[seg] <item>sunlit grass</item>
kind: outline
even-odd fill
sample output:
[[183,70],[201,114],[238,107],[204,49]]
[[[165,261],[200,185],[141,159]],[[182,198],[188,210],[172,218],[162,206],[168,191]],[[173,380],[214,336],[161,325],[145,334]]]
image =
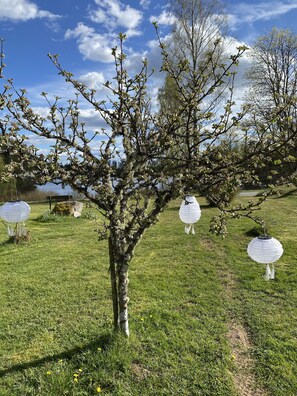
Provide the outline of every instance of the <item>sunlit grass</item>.
[[[130,318],[131,336],[129,340],[112,334],[112,318],[106,241],[98,241],[95,221],[87,218],[64,218],[60,221],[36,221],[48,209],[46,205],[33,204],[31,217],[27,224],[32,236],[31,244],[8,244],[4,226],[0,230],[1,275],[0,280],[1,314],[0,319],[0,396],[37,395],[59,396],[64,395],[168,395],[235,396],[231,373],[236,368],[226,336],[228,321],[235,318],[246,326],[254,344],[253,354],[256,364],[257,380],[274,396],[292,396],[297,394],[296,374],[297,369],[296,312],[296,216],[297,208],[296,195],[283,198],[272,198],[264,205],[263,216],[268,220],[271,233],[283,243],[285,253],[277,265],[276,280],[268,283],[263,280],[264,267],[251,261],[246,255],[246,246],[252,237],[245,234],[255,225],[247,220],[231,223],[229,235],[224,241],[208,234],[209,220],[216,210],[208,207],[203,199],[198,199],[202,206],[202,216],[196,227],[196,235],[187,237],[178,218],[179,201],[173,202],[164,213],[156,226],[148,231],[138,247],[130,268]],[[231,273],[236,281],[230,298],[226,298],[222,273]]]

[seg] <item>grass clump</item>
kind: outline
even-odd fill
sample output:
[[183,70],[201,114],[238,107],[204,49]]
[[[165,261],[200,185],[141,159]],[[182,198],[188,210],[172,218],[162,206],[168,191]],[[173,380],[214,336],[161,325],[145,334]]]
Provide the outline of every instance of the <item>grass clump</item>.
[[58,215],[54,213],[53,213],[49,210],[46,211],[40,215],[35,219],[38,222],[43,223],[56,222],[60,222],[64,220]]

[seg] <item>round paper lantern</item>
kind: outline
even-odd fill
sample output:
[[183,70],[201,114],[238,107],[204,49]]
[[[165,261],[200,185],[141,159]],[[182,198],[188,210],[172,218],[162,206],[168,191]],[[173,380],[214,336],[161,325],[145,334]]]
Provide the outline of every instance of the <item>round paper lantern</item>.
[[18,223],[23,222],[28,219],[31,209],[29,205],[26,202],[22,201],[13,201],[9,202],[6,202],[1,208],[0,214],[3,220],[4,220],[9,223]]
[[[263,237],[257,237],[252,240],[249,244],[247,250],[248,254],[251,258],[253,260],[259,263],[267,264],[266,268],[266,272],[264,276],[264,280],[274,279],[275,274],[274,263],[282,256],[283,252],[283,248],[281,244],[278,240],[274,238],[269,236]],[[269,264],[272,264],[272,268],[271,270]]]
[[276,239],[272,237],[266,236],[264,237],[258,237],[253,239],[249,244],[247,250],[249,256],[255,261],[259,263],[267,264],[276,262],[283,254],[283,249],[281,243]]
[[193,235],[195,233],[193,224],[197,222],[200,218],[201,216],[201,212],[200,207],[195,197],[193,196],[187,195],[183,201],[182,202],[179,211],[179,216],[182,222],[183,222],[187,225],[185,227],[185,231],[188,235],[191,231]]

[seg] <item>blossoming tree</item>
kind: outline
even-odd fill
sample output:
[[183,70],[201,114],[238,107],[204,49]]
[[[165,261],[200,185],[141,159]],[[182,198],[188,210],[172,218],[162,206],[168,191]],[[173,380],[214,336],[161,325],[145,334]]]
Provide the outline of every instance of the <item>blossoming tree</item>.
[[[223,137],[227,135],[232,128],[237,127],[244,116],[244,111],[232,115],[233,101],[233,82],[236,67],[245,48],[241,48],[225,62],[217,61],[216,50],[219,40],[214,43],[200,63],[200,75],[193,71],[197,84],[186,84],[191,65],[185,60],[172,68],[165,46],[160,42],[163,58],[163,70],[174,80],[180,100],[177,109],[165,115],[152,110],[148,90],[151,74],[144,59],[140,72],[133,76],[129,75],[125,66],[126,56],[123,49],[124,35],[120,35],[118,48],[112,50],[115,62],[115,79],[104,84],[109,93],[106,100],[98,100],[94,91],[75,79],[71,73],[63,69],[57,56],[49,56],[66,82],[75,89],[77,95],[65,105],[57,96],[52,102],[46,93],[42,93],[48,105],[48,114],[44,117],[33,110],[25,90],[16,90],[12,79],[6,82],[1,94],[1,107],[8,112],[1,120],[2,133],[0,143],[1,148],[10,152],[12,160],[6,168],[6,175],[33,176],[40,184],[57,178],[83,194],[100,210],[105,223],[99,232],[102,238],[106,237],[109,245],[110,273],[113,306],[114,328],[129,336],[128,313],[128,270],[136,247],[145,231],[155,224],[160,214],[171,200],[196,188],[206,190],[223,180],[228,188],[236,188],[239,182],[250,180],[256,163],[269,157],[269,152],[274,149],[260,133],[252,146],[247,145],[245,150],[225,150]],[[80,120],[80,105],[82,99],[97,113],[98,123],[104,120],[106,128],[94,131]],[[222,213],[211,225],[214,232],[225,232],[226,218],[242,216],[244,207],[233,208],[228,211],[222,207]],[[216,94],[220,95],[224,86],[228,87],[229,95],[219,113],[202,110],[209,97],[213,101]],[[50,148],[47,154],[41,153],[30,141],[31,135],[48,140]],[[236,141],[246,140],[246,134],[236,133]],[[201,83],[206,73],[212,73],[207,84]],[[248,206],[246,213],[251,214],[252,208]]]

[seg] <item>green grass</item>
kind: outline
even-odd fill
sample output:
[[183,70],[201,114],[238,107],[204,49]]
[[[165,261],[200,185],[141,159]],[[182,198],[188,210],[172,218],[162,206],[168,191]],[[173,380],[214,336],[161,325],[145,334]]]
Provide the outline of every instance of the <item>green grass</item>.
[[[229,320],[235,319],[245,325],[252,339],[257,381],[273,396],[295,396],[297,392],[297,322],[296,220],[297,204],[296,195],[283,198],[272,198],[263,207],[263,216],[268,219],[271,233],[283,243],[285,253],[277,265],[276,280],[268,283],[263,280],[264,267],[251,261],[246,255],[246,246],[252,237],[245,233],[255,226],[247,220],[231,223],[229,235],[224,241],[208,234],[209,220],[216,210],[208,207],[202,198],[202,216],[196,227],[196,235],[190,236],[183,233],[183,226],[178,217],[179,201],[173,202],[160,218],[160,222],[148,231],[138,247],[130,268],[130,317],[131,337],[127,340],[112,334],[112,318],[106,241],[98,242],[95,230],[97,225],[90,215],[76,219],[63,217],[61,221],[50,217],[43,221],[39,218],[47,209],[46,205],[32,204],[32,215],[27,225],[31,232],[31,244],[8,244],[4,226],[0,230],[0,295],[1,305],[0,328],[0,396],[37,395],[45,396],[80,395],[95,395],[99,386],[103,395],[132,396],[141,395],[237,396],[231,377],[236,368],[226,334]],[[233,294],[227,298],[223,274],[235,278]]]

